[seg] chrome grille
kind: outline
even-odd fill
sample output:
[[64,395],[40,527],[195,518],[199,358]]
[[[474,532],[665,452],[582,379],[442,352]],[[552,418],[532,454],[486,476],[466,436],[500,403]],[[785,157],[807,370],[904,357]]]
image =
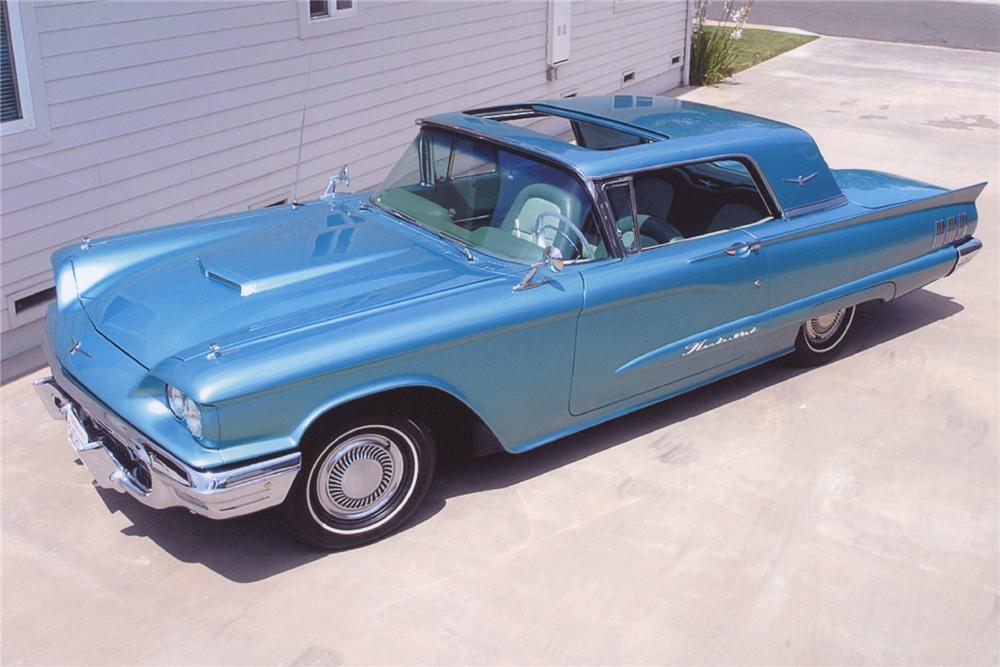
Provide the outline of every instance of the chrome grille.
[[151,488],[152,483],[151,472],[147,464],[138,458],[132,449],[118,438],[111,429],[88,414],[84,413],[84,425],[88,431],[88,435],[95,441],[99,441],[114,459],[127,473],[138,486],[147,491]]

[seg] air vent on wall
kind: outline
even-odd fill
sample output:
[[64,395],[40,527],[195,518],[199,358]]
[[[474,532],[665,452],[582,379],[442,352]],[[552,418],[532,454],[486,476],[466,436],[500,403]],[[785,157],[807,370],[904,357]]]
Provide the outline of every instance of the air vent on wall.
[[622,86],[627,85],[635,81],[636,77],[636,70],[628,70],[622,74]]
[[44,317],[47,305],[57,297],[55,287],[43,283],[6,295],[6,305],[9,318],[9,323],[12,328],[21,326]]
[[23,314],[26,310],[42,305],[55,298],[56,294],[55,286],[52,286],[13,300],[13,315]]
[[675,54],[671,56],[671,66],[672,66],[680,64],[681,60],[681,55],[679,54]]

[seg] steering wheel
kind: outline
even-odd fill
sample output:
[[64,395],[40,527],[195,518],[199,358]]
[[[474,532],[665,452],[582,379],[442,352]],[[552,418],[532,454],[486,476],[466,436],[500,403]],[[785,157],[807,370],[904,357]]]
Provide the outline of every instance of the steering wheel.
[[[586,259],[592,259],[590,246],[585,236],[575,223],[559,212],[550,211],[539,214],[536,219],[535,232],[536,241],[544,231],[550,229],[568,241],[571,247],[579,249],[581,258]],[[557,225],[549,223],[542,223],[543,219],[549,217],[557,219],[560,223],[564,223],[568,228],[577,238],[579,242],[575,241],[563,230],[562,225]]]

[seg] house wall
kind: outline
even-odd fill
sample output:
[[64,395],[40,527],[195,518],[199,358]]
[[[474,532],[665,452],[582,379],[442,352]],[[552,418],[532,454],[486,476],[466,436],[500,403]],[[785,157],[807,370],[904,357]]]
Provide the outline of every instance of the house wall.
[[[18,6],[26,53],[20,64],[30,74],[35,129],[3,136],[0,172],[0,354],[5,360],[39,344],[44,305],[14,314],[12,300],[52,285],[48,258],[54,249],[87,236],[105,235],[262,206],[291,196],[303,104],[306,109],[299,192],[301,199],[315,198],[344,163],[351,163],[353,190],[375,187],[413,135],[415,117],[502,102],[617,91],[658,92],[680,85],[686,53],[688,3],[638,0],[573,0],[571,16],[571,54],[553,82],[546,78],[547,4],[544,0],[510,1],[381,2],[357,0],[354,16],[309,24],[304,2],[208,2],[21,2]],[[623,86],[623,71],[635,69],[635,81]]]

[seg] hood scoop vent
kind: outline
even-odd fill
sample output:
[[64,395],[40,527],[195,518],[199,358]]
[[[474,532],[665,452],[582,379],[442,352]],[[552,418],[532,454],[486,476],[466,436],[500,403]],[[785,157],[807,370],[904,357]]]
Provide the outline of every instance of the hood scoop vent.
[[205,278],[234,290],[244,297],[342,274],[346,280],[371,272],[387,272],[390,266],[396,271],[402,271],[406,263],[400,260],[405,256],[410,255],[420,259],[419,254],[414,254],[412,247],[399,247],[355,256],[332,259],[328,257],[310,257],[304,260],[297,260],[295,253],[273,243],[265,249],[256,249],[252,252],[231,252],[220,256],[208,255],[195,258],[200,271]]
[[257,292],[255,281],[229,270],[209,269],[205,264],[200,257],[196,257],[196,261],[203,276],[207,279],[219,283],[235,290],[242,296],[249,296]]

